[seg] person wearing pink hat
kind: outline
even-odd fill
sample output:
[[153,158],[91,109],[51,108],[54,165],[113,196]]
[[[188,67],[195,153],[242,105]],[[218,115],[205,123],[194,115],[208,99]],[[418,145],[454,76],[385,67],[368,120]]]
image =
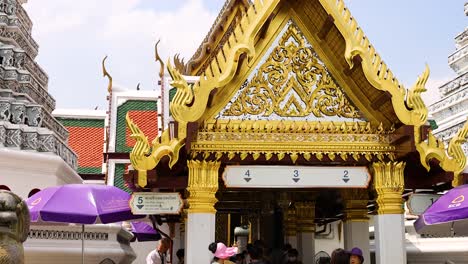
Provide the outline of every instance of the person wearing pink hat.
[[229,258],[237,254],[238,249],[236,248],[238,247],[226,247],[226,245],[220,242],[218,243],[211,243],[208,248],[214,255],[213,259],[212,264],[224,264],[233,263],[227,260],[229,259]]

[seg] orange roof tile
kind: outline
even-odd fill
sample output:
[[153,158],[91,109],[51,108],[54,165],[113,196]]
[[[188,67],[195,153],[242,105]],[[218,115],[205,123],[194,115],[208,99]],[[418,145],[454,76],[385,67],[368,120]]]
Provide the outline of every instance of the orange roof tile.
[[103,163],[104,129],[103,127],[67,127],[69,134],[69,146],[77,153],[78,157],[78,167],[101,167]]
[[[132,120],[142,131],[148,138],[149,143],[158,136],[157,111],[149,111],[133,110],[128,111],[129,116]],[[133,147],[136,141],[130,137],[131,133],[127,126],[126,131],[126,145],[129,147]]]

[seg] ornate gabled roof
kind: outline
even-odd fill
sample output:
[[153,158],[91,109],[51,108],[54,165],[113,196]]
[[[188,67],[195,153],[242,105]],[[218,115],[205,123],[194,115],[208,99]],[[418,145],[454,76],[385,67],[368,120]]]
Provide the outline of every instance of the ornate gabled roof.
[[102,171],[103,160],[104,132],[105,119],[106,115],[105,111],[97,110],[65,109],[58,109],[54,111],[54,117],[69,131],[68,146],[78,155],[78,173],[83,174],[100,174]]
[[232,32],[232,28],[236,26],[238,21],[237,21],[242,15],[250,4],[248,0],[226,0],[218,15],[206,36],[193,56],[187,63],[186,71],[188,75],[192,75],[203,70],[203,63],[216,48],[223,45],[226,40],[226,37]]
[[[277,0],[257,0],[250,4],[232,29],[224,32],[225,42],[212,52],[200,55],[205,65],[192,72],[200,76],[199,81],[190,86],[184,77],[168,63],[168,70],[173,80],[172,84],[177,90],[170,107],[173,117],[179,125],[172,130],[166,130],[160,140],[154,141],[151,147],[139,129],[129,122],[139,144],[130,155],[134,166],[141,174],[157,165],[161,158],[166,154],[175,159],[181,144],[186,144],[185,140],[192,140],[188,127],[192,122],[200,125],[206,121],[211,122],[239,89],[251,72],[258,68],[254,65],[262,65],[262,59],[285,24],[293,19],[304,36],[308,39],[338,85],[346,89],[349,99],[375,127],[382,123],[387,130],[397,129],[406,125],[414,129],[414,143],[421,157],[421,163],[429,169],[429,159],[434,158],[434,146],[427,143],[420,137],[427,119],[427,109],[420,95],[425,91],[425,85],[430,72],[427,67],[421,76],[417,78],[416,82],[409,91],[401,85],[371,44],[346,7],[343,0],[320,0],[316,1],[300,0],[295,1]],[[449,155],[445,154],[441,167],[448,171],[457,171],[460,164],[457,154],[460,142],[455,142]],[[207,158],[214,156],[207,150],[202,157]],[[297,152],[289,153],[292,160],[297,158]],[[301,53],[294,58],[300,61],[305,55]],[[247,124],[254,133],[256,124]],[[239,132],[248,131],[239,125]],[[216,160],[221,157],[216,153]]]

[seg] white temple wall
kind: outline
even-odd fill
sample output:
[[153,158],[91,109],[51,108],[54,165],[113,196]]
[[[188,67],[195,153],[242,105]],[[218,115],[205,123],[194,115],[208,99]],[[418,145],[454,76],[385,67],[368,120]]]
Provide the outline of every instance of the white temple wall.
[[[329,224],[329,226],[325,232],[321,234],[315,236],[315,252],[316,254],[321,251],[324,251],[330,255],[336,248],[344,248],[344,238],[343,225],[341,221],[336,221]],[[316,231],[323,228],[316,226]],[[339,231],[341,227],[341,232]]]
[[26,200],[30,191],[35,188],[42,189],[52,186],[74,183],[83,183],[81,177],[64,161],[58,156],[54,154],[46,153],[30,152],[22,150],[16,150],[9,148],[0,148],[0,185],[6,185],[10,190]]

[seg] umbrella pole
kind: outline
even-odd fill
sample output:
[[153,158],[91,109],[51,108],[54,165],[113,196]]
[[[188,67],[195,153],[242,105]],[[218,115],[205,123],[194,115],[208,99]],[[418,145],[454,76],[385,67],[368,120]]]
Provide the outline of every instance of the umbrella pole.
[[84,241],[85,227],[83,223],[82,226],[82,237],[81,235],[82,241],[82,264],[86,263],[85,262],[84,257]]
[[450,228],[451,233],[451,237],[454,237],[455,236],[454,227],[454,220],[451,224],[451,230]]

